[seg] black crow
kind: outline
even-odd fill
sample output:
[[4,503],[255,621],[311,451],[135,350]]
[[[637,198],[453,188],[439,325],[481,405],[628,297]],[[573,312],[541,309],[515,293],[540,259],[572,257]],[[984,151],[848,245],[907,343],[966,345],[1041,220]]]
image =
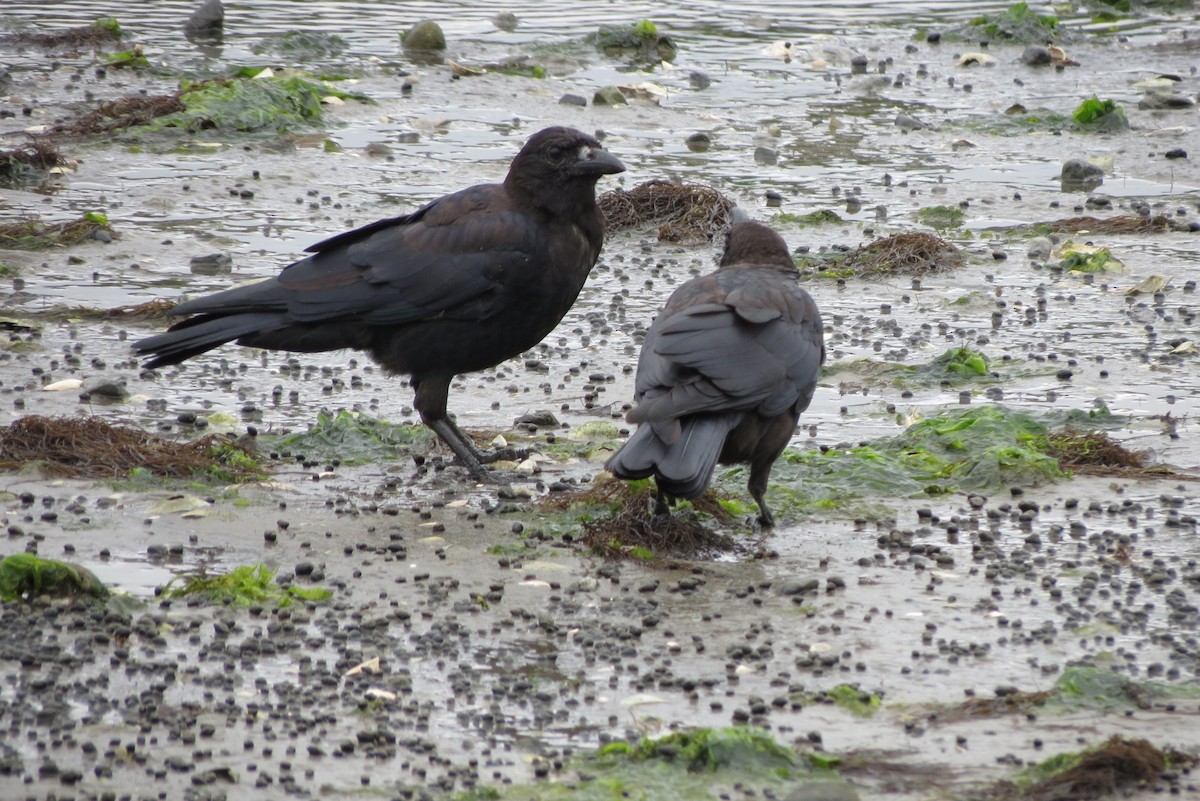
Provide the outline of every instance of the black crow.
[[674,292],[644,338],[635,381],[636,406],[626,417],[639,428],[605,466],[620,479],[655,478],[658,492],[657,513],[667,513],[666,498],[696,498],[705,491],[717,463],[750,463],[749,490],[760,509],[759,522],[766,528],[774,524],[764,496],[771,468],[794,432],[798,417],[810,404],[825,355],[821,316],[811,296],[797,284],[798,273],[783,239],[760,223],[738,222],[730,229],[718,271],[687,281]]
[[605,223],[595,201],[595,184],[603,175],[621,172],[626,168],[594,138],[572,128],[551,127],[534,134],[514,158],[503,183],[477,185],[443,197],[405,215],[378,221],[307,247],[312,255],[290,265],[274,278],[182,303],[170,313],[193,316],[133,345],[137,353],[151,355],[146,368],[175,364],[227,342],[273,350],[316,352],[349,348],[366,351],[390,373],[410,375],[421,420],[440,436],[476,478],[484,478],[488,460],[447,416],[448,386],[457,374],[489,368],[534,346],[556,326],[575,301],[601,250]]

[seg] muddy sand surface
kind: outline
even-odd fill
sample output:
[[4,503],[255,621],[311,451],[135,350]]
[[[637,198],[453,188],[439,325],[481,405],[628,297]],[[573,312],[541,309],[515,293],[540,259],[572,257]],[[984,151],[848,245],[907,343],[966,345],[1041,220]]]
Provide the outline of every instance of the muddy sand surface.
[[[321,119],[280,130],[125,130],[54,137],[63,165],[0,189],[2,218],[53,224],[101,213],[110,229],[76,244],[4,250],[0,422],[91,415],[175,442],[215,433],[248,448],[255,477],[64,476],[30,459],[3,474],[3,556],[29,552],[82,565],[122,597],[107,602],[40,596],[0,606],[0,798],[705,798],[1069,798],[1200,794],[1190,763],[1200,751],[1200,455],[1196,280],[1200,278],[1197,71],[1194,4],[1144,4],[1112,22],[1082,11],[1059,21],[1068,66],[1022,64],[1026,43],[964,28],[978,13],[1003,14],[1006,4],[817,4],[803,24],[777,5],[683,4],[665,11],[625,2],[559,16],[518,8],[515,31],[485,2],[415,12],[369,4],[231,4],[221,44],[188,42],[179,32],[193,5],[172,2],[120,15],[122,43],[43,44],[11,37],[83,24],[112,10],[85,2],[5,4],[3,149],[77,119],[103,101],[174,93],[180,81],[269,66],[351,78],[332,85],[365,97],[325,105]],[[613,505],[561,502],[603,484],[602,463],[622,437],[640,336],[674,286],[713,267],[720,240],[661,241],[655,221],[612,232],[579,303],[539,348],[492,371],[460,377],[449,406],[482,445],[498,436],[539,453],[531,463],[507,465],[505,486],[475,484],[417,424],[407,387],[356,354],[268,354],[228,346],[172,369],[141,371],[127,343],[164,327],[162,317],[117,311],[269,276],[324,236],[407,210],[448,191],[499,177],[527,135],[552,123],[598,132],[630,169],[600,192],[661,180],[709,185],[785,236],[825,317],[829,363],[768,493],[779,527],[757,532],[743,473],[721,470],[713,486],[730,513],[698,521],[737,542],[732,551],[663,557],[617,542],[626,559],[608,560],[580,541],[615,518]],[[330,591],[328,600],[224,602],[162,594],[170,583],[260,563],[277,572],[272,584]],[[847,268],[849,254],[886,236],[936,234],[959,249],[961,267],[865,277]],[[786,755],[758,746],[687,769],[674,746],[637,762],[611,745],[728,728],[765,731]],[[600,50],[582,39],[604,23],[630,24],[649,16],[678,46],[670,64]],[[1061,432],[1099,435],[1137,455],[1143,467],[1071,466],[1037,448]],[[1042,787],[1032,767],[1102,746],[1147,741],[1139,759],[1113,757],[1087,776]],[[451,64],[404,53],[397,34],[425,15],[443,23]],[[1121,105],[1128,129],[1088,130],[1070,117],[1093,94]],[[1064,187],[1058,176],[1070,158],[1101,164],[1102,182]],[[627,105],[596,106],[596,88],[629,85]],[[106,65],[136,42],[148,64],[135,70]],[[191,258],[228,253],[233,270],[189,268]],[[1069,256],[1072,244],[1108,248],[1107,264]],[[101,378],[128,393],[116,401],[89,382]]]

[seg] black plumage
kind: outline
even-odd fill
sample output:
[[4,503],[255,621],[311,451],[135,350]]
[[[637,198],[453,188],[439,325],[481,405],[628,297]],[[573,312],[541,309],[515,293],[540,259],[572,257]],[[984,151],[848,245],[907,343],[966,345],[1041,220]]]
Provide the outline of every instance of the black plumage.
[[474,186],[442,197],[407,215],[381,220],[325,240],[306,249],[314,255],[289,265],[277,277],[186,302],[171,311],[176,315],[193,315],[162,334],[137,341],[135,351],[152,356],[146,368],[175,364],[227,342],[273,350],[316,352],[349,348],[367,352],[390,373],[410,375],[418,413],[478,478],[484,476],[487,459],[446,415],[449,385],[456,374],[489,368],[536,345],[559,323],[576,299],[603,246],[604,221],[594,199],[597,179],[626,168],[596,140],[572,128],[552,127],[533,134],[513,160],[503,183]]
[[750,463],[749,490],[760,510],[759,522],[769,527],[774,520],[763,498],[772,466],[790,440],[799,416],[810,404],[825,355],[821,317],[812,297],[797,284],[798,273],[783,239],[769,228],[755,222],[739,222],[730,229],[718,271],[685,282],[672,294],[644,339],[635,380],[636,407],[626,417],[639,428],[605,465],[615,475],[629,480],[654,476],[659,494],[659,512],[666,512],[665,497],[694,498],[705,492],[717,463]]

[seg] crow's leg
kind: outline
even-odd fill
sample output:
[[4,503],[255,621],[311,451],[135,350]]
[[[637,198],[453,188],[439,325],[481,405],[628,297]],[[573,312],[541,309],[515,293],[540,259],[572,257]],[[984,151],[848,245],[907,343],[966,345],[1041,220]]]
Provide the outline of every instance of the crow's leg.
[[447,425],[453,430],[472,452],[479,463],[484,464],[489,464],[500,460],[519,461],[528,457],[530,452],[528,449],[518,449],[509,447],[499,448],[484,452],[477,448],[471,438],[459,429],[460,428],[448,417],[444,419]]
[[462,432],[447,414],[448,389],[453,375],[425,376],[412,382],[415,392],[415,406],[425,424],[435,432],[451,449],[477,480],[488,481],[488,471],[483,465],[505,458],[519,459],[529,455],[513,449],[502,449],[486,453],[479,450],[469,436]]
[[656,495],[654,503],[653,513],[655,517],[670,517],[671,514],[668,497],[664,491],[660,488],[656,487]]
[[490,481],[489,470],[483,466],[479,452],[470,441],[461,434],[456,427],[451,424],[447,418],[425,421],[428,426],[449,446],[475,479],[481,481]]
[[758,507],[760,513],[757,519],[762,528],[767,529],[774,527],[774,518],[765,502],[765,492],[767,488],[769,475],[774,458],[763,467],[758,463],[752,465],[751,473],[748,483],[748,488]]

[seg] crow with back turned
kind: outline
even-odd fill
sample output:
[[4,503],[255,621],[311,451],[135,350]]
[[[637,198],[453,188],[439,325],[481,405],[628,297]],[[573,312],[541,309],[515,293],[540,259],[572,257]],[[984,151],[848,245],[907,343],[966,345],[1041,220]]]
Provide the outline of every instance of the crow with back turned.
[[474,186],[437,199],[409,214],[387,219],[329,238],[306,249],[313,255],[290,265],[274,278],[185,302],[170,313],[191,316],[163,333],[136,342],[137,353],[150,356],[146,368],[175,364],[228,342],[273,350],[313,352],[347,349],[364,350],[390,373],[410,375],[419,414],[477,478],[484,478],[488,460],[447,416],[448,387],[456,374],[489,368],[536,345],[559,323],[576,299],[602,248],[605,224],[594,199],[597,179],[626,168],[596,140],[572,128],[552,127],[533,134],[513,160],[503,183]]
[[636,406],[626,417],[639,428],[605,465],[619,479],[655,478],[658,492],[657,512],[666,513],[666,498],[694,498],[704,494],[717,463],[750,463],[749,490],[759,508],[759,523],[768,528],[775,522],[763,498],[771,469],[792,436],[799,416],[810,404],[825,355],[821,316],[811,296],[797,285],[798,274],[784,240],[765,225],[740,221],[730,229],[718,271],[685,282],[673,293],[645,336],[635,379]]

